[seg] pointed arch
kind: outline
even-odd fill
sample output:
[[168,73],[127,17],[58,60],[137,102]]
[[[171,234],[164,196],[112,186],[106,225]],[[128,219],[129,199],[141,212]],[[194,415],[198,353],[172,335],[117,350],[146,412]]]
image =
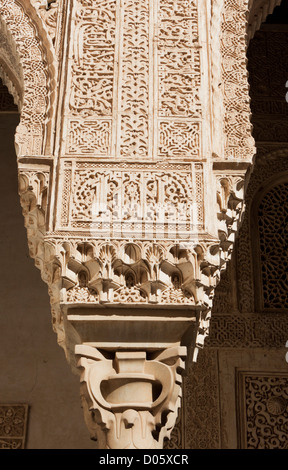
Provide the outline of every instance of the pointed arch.
[[0,0],[0,29],[5,46],[0,49],[0,75],[12,94],[21,114],[21,119],[16,131],[15,142],[18,157],[27,156],[46,155],[51,153],[52,122],[54,111],[55,94],[56,62],[52,42],[47,33],[44,25],[30,1],[24,0],[21,4],[14,0]]

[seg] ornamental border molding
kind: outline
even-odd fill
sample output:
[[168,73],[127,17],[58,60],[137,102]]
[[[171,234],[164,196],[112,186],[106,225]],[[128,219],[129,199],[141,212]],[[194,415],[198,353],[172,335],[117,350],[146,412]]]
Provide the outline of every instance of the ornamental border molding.
[[[56,82],[56,75],[57,65],[53,46],[42,21],[34,8],[28,0],[24,0],[21,4],[15,0],[0,0],[0,17],[9,32],[8,41],[10,36],[16,47],[23,74],[22,90],[23,96],[23,102],[20,109],[21,115],[20,123],[16,131],[15,139],[18,158],[25,155],[30,156],[43,154],[50,154],[52,150],[52,121],[55,112]],[[35,93],[36,87],[41,87],[42,92]],[[15,84],[12,76],[8,73],[10,81]],[[4,81],[11,86],[4,74]]]
[[205,349],[215,349],[220,350],[228,348],[231,349],[255,349],[259,348],[272,349],[284,349],[288,336],[287,314],[283,313],[271,314],[242,313],[244,314],[218,314],[212,315],[211,328],[210,334],[205,343]]

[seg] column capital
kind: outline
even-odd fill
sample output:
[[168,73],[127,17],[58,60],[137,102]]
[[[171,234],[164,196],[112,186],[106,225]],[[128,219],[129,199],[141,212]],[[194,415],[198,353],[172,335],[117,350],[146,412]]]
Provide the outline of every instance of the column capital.
[[176,421],[181,399],[181,393],[182,373],[185,367],[186,347],[172,347],[164,350],[147,353],[147,351],[116,351],[103,354],[95,347],[83,345],[76,345],[75,352],[78,358],[78,366],[81,371],[81,395],[86,423],[92,438],[98,440],[100,448],[111,449],[162,449],[164,438],[169,438]]

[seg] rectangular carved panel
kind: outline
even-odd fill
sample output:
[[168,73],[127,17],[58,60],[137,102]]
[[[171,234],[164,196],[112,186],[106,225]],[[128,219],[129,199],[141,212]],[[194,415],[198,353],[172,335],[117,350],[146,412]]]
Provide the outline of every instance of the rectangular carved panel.
[[180,157],[189,158],[201,157],[201,125],[199,121],[202,115],[200,95],[201,80],[200,51],[198,42],[198,7],[196,1],[170,0],[158,0],[158,26],[157,55],[159,88],[158,93],[158,154],[163,157],[174,158]]
[[24,404],[0,404],[0,449],[25,449],[25,442],[27,426],[28,416],[28,405]]
[[288,445],[288,374],[282,374],[270,372],[252,372],[238,371],[238,410],[240,434],[239,439],[240,448],[245,449],[287,449]]
[[112,121],[107,119],[87,119],[85,120],[71,120],[69,123],[69,132],[67,146],[67,153],[71,155],[75,154],[90,155],[95,153],[99,156],[106,156],[110,153],[111,143],[111,133]]
[[68,68],[68,85],[67,94],[68,104],[66,113],[67,125],[67,135],[65,152],[70,155],[92,154],[98,156],[106,156],[111,154],[112,124],[115,94],[114,92],[116,68],[115,63],[116,59],[116,37],[118,0],[104,0],[100,2],[77,0],[74,4],[73,15],[74,39],[72,43]]
[[72,18],[74,40],[71,44],[68,62],[65,127],[67,132],[64,154],[77,157],[91,155],[97,158],[103,157],[127,159],[202,159],[201,150],[202,107],[201,102],[201,73],[200,50],[198,35],[198,8],[196,0],[102,0],[98,2],[76,0],[73,7]]
[[64,184],[62,190],[61,229],[70,228],[92,232],[99,237],[128,237],[168,239],[178,237],[184,241],[188,241],[191,234],[204,229],[204,215],[203,204],[204,182],[203,167],[201,163],[187,164],[172,164],[132,163],[128,165],[123,163],[94,163],[90,161],[73,162],[66,160],[62,169]]

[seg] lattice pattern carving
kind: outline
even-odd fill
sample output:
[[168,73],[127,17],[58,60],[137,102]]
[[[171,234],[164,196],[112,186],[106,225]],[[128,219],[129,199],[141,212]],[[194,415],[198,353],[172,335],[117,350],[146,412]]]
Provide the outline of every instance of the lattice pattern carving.
[[287,240],[287,235],[286,231],[288,216],[288,183],[284,183],[276,186],[269,190],[263,198],[260,204],[258,212],[258,222],[259,236],[261,276],[262,280],[263,306],[264,309],[284,309],[288,307],[287,290],[287,261],[283,255],[285,252]]
[[67,152],[72,155],[76,154],[88,155],[93,154],[96,152],[98,156],[107,156],[111,147],[111,121],[98,119],[96,120],[86,120],[76,121],[71,119],[70,123],[68,140],[67,145]]
[[287,340],[288,334],[287,315],[279,313],[277,315],[268,313],[264,316],[260,314],[222,314],[212,316],[210,332],[205,344],[206,347],[217,348],[283,348]]
[[[259,157],[256,162],[253,172],[250,177],[246,192],[246,211],[237,241],[237,264],[242,267],[238,271],[238,276],[237,281],[238,285],[239,305],[240,311],[247,312],[253,312],[255,307],[254,304],[254,296],[253,267],[251,254],[253,249],[251,241],[251,229],[250,220],[248,214],[251,214],[253,199],[259,190],[265,183],[270,182],[274,177],[276,181],[280,173],[284,173],[288,171],[287,155],[287,151],[283,149],[266,155],[265,160]],[[256,241],[258,235],[255,232]]]

